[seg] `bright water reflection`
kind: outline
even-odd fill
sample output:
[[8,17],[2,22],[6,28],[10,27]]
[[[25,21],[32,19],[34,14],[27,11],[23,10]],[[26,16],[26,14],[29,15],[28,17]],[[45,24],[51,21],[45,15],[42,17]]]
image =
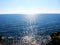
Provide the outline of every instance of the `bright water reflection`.
[[[15,15],[15,14],[14,15],[13,14],[12,15],[0,15],[0,17],[1,19],[0,20],[1,22],[0,22],[0,36],[2,33],[3,36],[2,39],[3,39],[2,42],[3,45],[46,45],[47,42],[49,42],[51,39],[50,35],[52,32],[54,32],[54,31],[60,31],[60,30],[57,30],[57,29],[60,29],[60,16],[59,15],[56,15],[55,14],[54,15],[52,14],[52,15],[46,15],[46,14],[45,15]],[[56,30],[55,30],[56,29]]]

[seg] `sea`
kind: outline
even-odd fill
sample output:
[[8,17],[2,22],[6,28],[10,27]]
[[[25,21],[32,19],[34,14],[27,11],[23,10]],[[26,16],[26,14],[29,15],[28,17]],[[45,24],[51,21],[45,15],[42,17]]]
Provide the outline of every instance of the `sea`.
[[[2,36],[2,38],[4,41],[2,41],[2,43],[3,45],[9,45],[10,44],[10,45],[46,45],[47,42],[51,41],[51,37],[50,36],[52,33],[54,33],[54,32],[60,32],[60,14],[35,14],[35,15],[32,15],[32,14],[0,14],[0,36]],[[4,41],[5,41],[5,42]],[[8,43],[7,42],[8,42]]]

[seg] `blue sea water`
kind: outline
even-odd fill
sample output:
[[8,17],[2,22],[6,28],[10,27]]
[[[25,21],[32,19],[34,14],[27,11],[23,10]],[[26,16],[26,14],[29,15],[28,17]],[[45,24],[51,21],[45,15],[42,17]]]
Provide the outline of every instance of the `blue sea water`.
[[[15,37],[15,38],[20,37],[21,39],[19,39],[19,40],[21,40],[21,42],[23,41],[24,42],[24,39],[26,39],[27,42],[26,43],[32,43],[32,42],[36,41],[35,43],[37,43],[40,44],[43,41],[44,42],[44,45],[46,44],[46,40],[47,40],[47,43],[49,41],[50,37],[48,35],[50,35],[51,33],[53,33],[53,32],[60,32],[60,14],[36,14],[36,15],[25,15],[25,14],[0,14],[0,36],[5,36],[5,37]],[[23,44],[21,44],[19,41],[17,42],[17,45],[19,44],[19,45],[21,44],[21,45],[23,45]],[[11,44],[13,44],[12,42]],[[8,45],[7,43],[6,45]],[[5,43],[4,44],[5,45]],[[18,39],[17,39],[18,40]],[[10,40],[9,41],[10,41]],[[15,43],[16,43],[16,42]],[[42,45],[42,44],[41,45]]]
[[[29,17],[26,16],[26,15],[23,14],[0,14],[0,34],[4,35],[4,33],[11,33],[12,34],[12,33],[17,33],[15,35],[19,33],[23,33],[23,31],[25,31],[28,30],[27,28],[29,28],[30,26],[32,26],[34,32],[36,32],[37,34],[40,34],[40,33],[50,34],[51,32],[54,32],[54,31],[60,31],[60,14],[38,14],[34,17],[34,19],[33,19],[33,17],[31,18],[31,22],[30,19],[29,20],[27,20]],[[28,31],[28,34],[30,31]],[[32,15],[29,15],[32,16]],[[28,29],[31,30],[31,29]],[[26,19],[26,18],[28,18]],[[34,20],[35,19],[35,20]],[[7,35],[8,35],[8,34]],[[10,35],[10,34],[9,34]]]
[[60,14],[42,14],[32,15],[34,16],[30,15],[18,14],[0,14],[0,35],[7,36],[14,36],[18,35],[19,36],[23,36],[32,34],[37,35],[46,35],[44,34],[48,35],[54,32],[60,32]]

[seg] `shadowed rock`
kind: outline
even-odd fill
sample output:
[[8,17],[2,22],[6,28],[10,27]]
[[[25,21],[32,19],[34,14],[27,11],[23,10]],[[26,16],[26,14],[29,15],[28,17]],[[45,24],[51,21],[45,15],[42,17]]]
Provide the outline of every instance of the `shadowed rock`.
[[50,40],[52,41],[47,44],[45,45],[60,45],[60,32],[55,32],[50,35],[52,40]]

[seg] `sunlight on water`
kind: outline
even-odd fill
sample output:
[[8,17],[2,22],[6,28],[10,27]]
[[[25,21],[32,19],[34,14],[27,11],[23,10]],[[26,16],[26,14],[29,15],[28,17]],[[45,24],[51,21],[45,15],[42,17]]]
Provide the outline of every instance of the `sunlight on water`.
[[[29,33],[25,36],[21,38],[23,38],[23,42],[25,43],[29,43],[30,45],[33,44],[36,44],[35,36],[34,32],[35,34],[32,23],[34,23],[36,19],[36,15],[26,15],[25,17],[27,21],[27,26],[28,26],[30,27],[27,27],[26,31],[27,29],[26,34],[27,32]],[[30,34],[29,32],[30,30]],[[29,26],[29,25],[30,25],[31,26]],[[30,43],[31,43],[31,44],[30,44]]]
[[36,19],[36,15],[25,15],[25,17],[28,23],[31,25],[31,23],[33,23]]

